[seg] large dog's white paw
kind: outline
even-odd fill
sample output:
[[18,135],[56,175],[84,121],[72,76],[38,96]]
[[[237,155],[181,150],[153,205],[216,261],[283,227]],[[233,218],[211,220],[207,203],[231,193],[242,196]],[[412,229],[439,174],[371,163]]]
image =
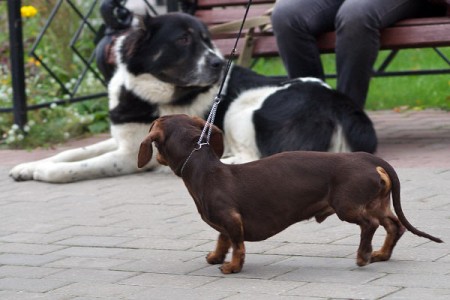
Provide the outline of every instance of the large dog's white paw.
[[10,170],[9,175],[9,176],[13,178],[14,180],[19,181],[33,180],[33,175],[37,165],[38,165],[38,162],[31,162],[27,163],[23,163],[16,166]]
[[40,181],[52,183],[67,183],[77,181],[81,179],[89,179],[87,178],[79,178],[80,173],[76,171],[76,168],[70,167],[71,163],[64,162],[56,163],[49,162],[45,163],[42,163],[37,166],[36,167],[33,174],[33,180]]
[[47,182],[59,183],[63,183],[73,181],[73,176],[71,176],[70,172],[63,171],[60,164],[48,161],[38,161],[34,162],[20,164],[15,167],[11,170],[9,174],[14,180],[19,181],[35,180]]

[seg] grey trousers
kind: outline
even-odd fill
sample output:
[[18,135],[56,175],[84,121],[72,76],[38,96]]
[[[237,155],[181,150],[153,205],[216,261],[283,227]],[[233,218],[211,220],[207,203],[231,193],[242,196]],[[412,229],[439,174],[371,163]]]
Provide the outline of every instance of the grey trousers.
[[324,78],[324,73],[316,43],[315,37],[319,34],[328,31],[336,30],[336,47],[337,89],[351,97],[360,107],[364,107],[374,64],[379,50],[379,30],[405,18],[419,15],[425,4],[425,0],[277,0],[272,16],[273,28],[281,57],[290,78],[308,76]]

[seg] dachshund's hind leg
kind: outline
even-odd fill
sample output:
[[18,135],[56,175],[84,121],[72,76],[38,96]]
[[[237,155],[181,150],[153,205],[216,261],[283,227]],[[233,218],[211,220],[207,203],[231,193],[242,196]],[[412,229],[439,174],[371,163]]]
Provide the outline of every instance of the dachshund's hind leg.
[[361,220],[358,224],[360,225],[361,231],[360,243],[357,254],[357,266],[364,266],[370,263],[372,251],[372,240],[375,233],[379,225],[376,221],[371,218]]
[[380,220],[380,224],[384,227],[387,233],[384,243],[381,249],[372,253],[371,258],[371,262],[385,261],[389,260],[392,254],[394,247],[405,231],[405,227],[401,224],[397,217],[390,211],[387,216]]

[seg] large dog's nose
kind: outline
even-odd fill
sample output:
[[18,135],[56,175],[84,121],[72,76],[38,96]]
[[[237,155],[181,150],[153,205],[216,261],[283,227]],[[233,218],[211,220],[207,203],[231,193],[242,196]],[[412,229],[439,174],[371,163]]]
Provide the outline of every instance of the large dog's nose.
[[213,68],[218,70],[223,68],[224,64],[224,60],[223,59],[219,57],[214,55],[215,56],[210,56],[208,60],[208,64]]

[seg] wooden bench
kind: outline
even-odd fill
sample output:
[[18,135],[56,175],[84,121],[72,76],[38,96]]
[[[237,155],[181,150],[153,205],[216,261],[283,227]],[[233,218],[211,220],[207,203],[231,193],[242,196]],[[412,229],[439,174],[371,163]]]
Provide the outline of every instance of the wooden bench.
[[[416,75],[421,74],[441,74],[450,73],[450,60],[438,47],[450,47],[450,1],[447,1],[447,16],[439,17],[407,19],[399,22],[381,31],[381,49],[390,51],[373,75],[377,76]],[[243,17],[248,0],[198,0],[189,1],[194,5],[181,5],[184,10],[195,15],[209,26],[215,26],[232,22],[239,23]],[[389,72],[385,70],[400,49],[409,49],[411,48],[433,48],[446,64],[443,69],[412,70]],[[241,38],[235,53],[239,55],[245,44],[251,45],[251,54],[253,58],[278,56],[278,48],[271,29],[262,31],[257,26],[253,32],[250,39]],[[238,31],[232,30],[228,32],[213,34],[213,40],[224,55],[228,55],[233,47]],[[247,18],[251,19],[262,15],[273,6],[275,0],[253,0]],[[317,38],[318,47],[322,53],[333,53],[335,44],[335,32],[327,32]]]

